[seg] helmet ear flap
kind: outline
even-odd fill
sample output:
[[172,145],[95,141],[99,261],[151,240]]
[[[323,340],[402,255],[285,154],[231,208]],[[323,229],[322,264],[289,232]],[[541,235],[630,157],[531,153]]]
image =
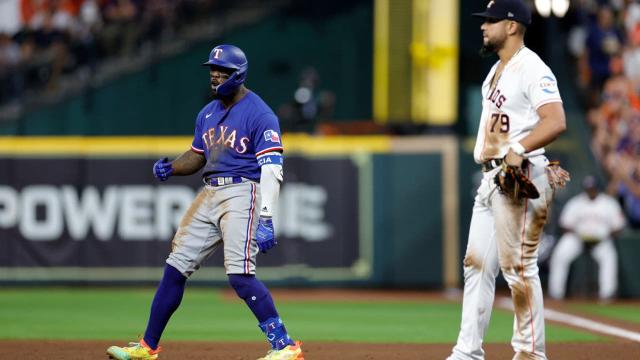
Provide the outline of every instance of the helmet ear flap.
[[237,81],[239,82],[239,85],[244,83],[244,82],[246,79],[248,70],[246,66],[245,67],[241,67],[237,72],[236,70],[236,74],[238,74],[238,76],[236,80]]
[[227,96],[235,92],[244,82],[246,78],[247,69],[245,67],[244,69],[240,69],[232,73],[232,75],[223,83],[217,86],[215,90],[218,95]]

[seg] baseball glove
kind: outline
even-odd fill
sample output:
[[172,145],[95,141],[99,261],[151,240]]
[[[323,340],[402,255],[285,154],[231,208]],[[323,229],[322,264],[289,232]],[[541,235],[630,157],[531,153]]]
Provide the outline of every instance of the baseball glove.
[[540,196],[536,187],[524,173],[521,167],[513,166],[509,165],[503,160],[500,171],[496,175],[494,178],[496,184],[501,193],[515,201],[518,201],[525,198],[536,199]]
[[571,180],[569,172],[561,167],[559,161],[550,161],[545,169],[549,182],[549,183],[554,190],[556,189],[565,187],[566,183]]

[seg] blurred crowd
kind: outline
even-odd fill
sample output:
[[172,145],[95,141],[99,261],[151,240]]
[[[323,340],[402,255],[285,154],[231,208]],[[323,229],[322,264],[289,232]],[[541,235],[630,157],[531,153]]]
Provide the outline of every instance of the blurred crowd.
[[331,119],[335,109],[336,96],[331,90],[320,90],[320,77],[318,71],[312,66],[307,66],[300,72],[298,85],[293,93],[290,101],[280,105],[277,109],[277,113],[280,120],[283,131],[314,133],[323,133],[321,129],[323,120]]
[[207,17],[221,5],[219,1],[196,0],[2,0],[0,15],[0,105],[21,99],[25,92],[43,90],[55,90],[64,74],[75,73],[90,77],[104,60],[115,57],[131,57],[150,49],[161,41],[172,38],[181,27]]
[[640,227],[640,148],[640,3],[636,0],[621,0],[607,1],[581,0],[577,12],[577,25],[572,29],[569,39],[569,48],[578,61],[578,81],[583,93],[584,104],[588,109],[587,121],[592,131],[591,147],[596,159],[601,165],[607,177],[607,192],[617,198],[622,204],[630,224],[634,227]]

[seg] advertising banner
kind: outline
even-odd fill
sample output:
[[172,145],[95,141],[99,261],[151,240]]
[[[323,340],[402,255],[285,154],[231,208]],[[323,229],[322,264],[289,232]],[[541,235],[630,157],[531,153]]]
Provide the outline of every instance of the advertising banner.
[[[87,279],[116,280],[142,278],[135,268],[161,268],[171,249],[171,241],[181,219],[203,184],[198,174],[187,177],[173,177],[163,184],[153,178],[151,169],[154,159],[144,158],[49,158],[0,158],[0,168],[5,169],[0,175],[0,281],[26,277],[35,270],[40,270],[38,277],[45,279]],[[272,278],[298,276],[302,278],[317,276],[327,280],[339,280],[349,276],[360,258],[359,169],[349,157],[321,158],[292,157],[286,159],[285,180],[281,189],[279,208],[275,226],[279,245],[268,253],[258,255],[258,269],[270,269],[267,273]],[[222,250],[203,264],[216,276],[202,279],[223,279]],[[82,273],[70,276],[71,269]],[[154,271],[149,279],[158,278]],[[118,268],[132,271],[110,271]]]

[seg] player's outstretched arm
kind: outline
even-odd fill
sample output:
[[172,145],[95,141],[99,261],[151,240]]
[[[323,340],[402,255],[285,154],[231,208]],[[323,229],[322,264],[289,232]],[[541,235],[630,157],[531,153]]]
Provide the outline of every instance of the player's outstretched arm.
[[193,151],[189,150],[170,163],[166,157],[155,162],[153,168],[153,173],[156,178],[161,181],[165,181],[174,175],[189,175],[194,173],[203,167],[206,162],[206,160],[204,156]]
[[173,170],[173,175],[183,176],[184,175],[189,175],[193,174],[201,169],[206,163],[206,159],[204,155],[195,152],[191,150],[188,150],[171,162]]

